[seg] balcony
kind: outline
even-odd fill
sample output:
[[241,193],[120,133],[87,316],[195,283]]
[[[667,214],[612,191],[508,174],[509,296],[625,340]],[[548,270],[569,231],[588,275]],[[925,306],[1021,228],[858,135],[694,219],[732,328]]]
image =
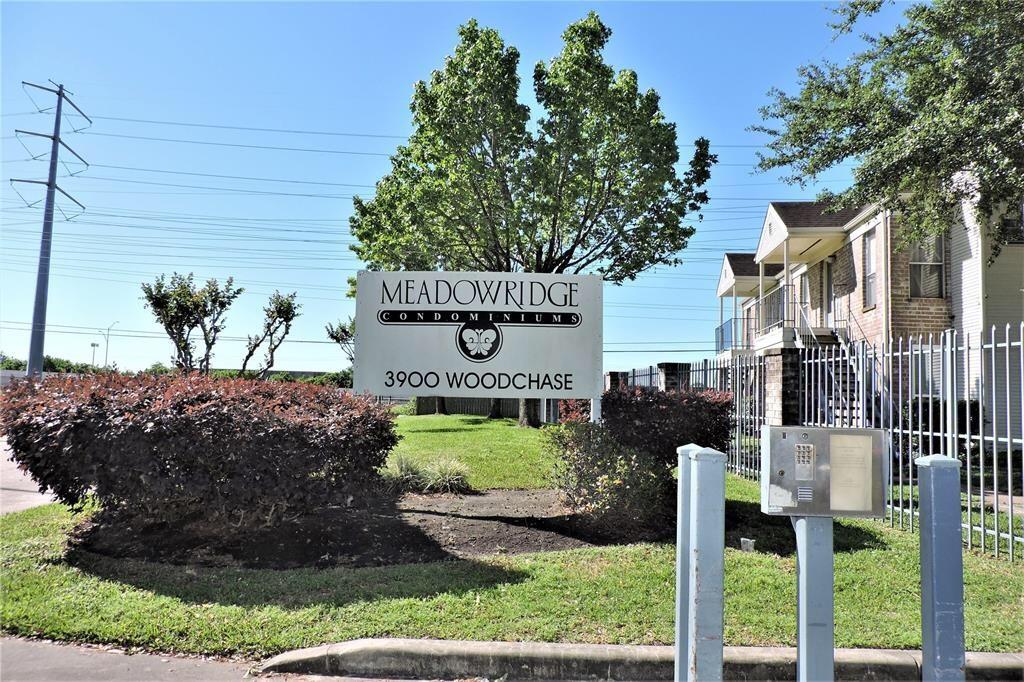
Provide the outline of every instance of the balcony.
[[794,297],[794,287],[790,285],[783,285],[759,298],[755,304],[756,327],[758,336],[762,336],[776,329],[787,327],[794,327],[797,318],[796,311],[797,302]]
[[757,299],[750,309],[751,315],[749,325],[751,342],[748,347],[758,351],[774,347],[798,347],[833,335],[835,329],[845,325],[838,313],[830,315],[828,320],[824,319],[825,315],[821,310],[811,310],[808,302],[798,300],[795,287],[791,285],[782,285]]
[[753,316],[738,316],[726,321],[715,330],[715,342],[716,354],[733,351],[749,350],[754,335]]

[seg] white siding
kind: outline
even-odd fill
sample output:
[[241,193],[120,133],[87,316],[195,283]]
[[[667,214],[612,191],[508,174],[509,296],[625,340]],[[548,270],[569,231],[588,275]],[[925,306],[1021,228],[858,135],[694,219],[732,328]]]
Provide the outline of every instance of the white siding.
[[[984,319],[986,340],[990,340],[991,328],[995,328],[996,343],[1002,343],[1006,337],[1006,326],[1010,325],[1009,337],[1011,341],[1019,341],[1021,332],[1020,325],[1024,315],[1024,245],[1006,245],[993,263],[985,268],[985,285]],[[995,360],[995,374],[992,378],[995,390],[994,413],[1000,434],[1005,435],[1008,415],[1011,435],[1019,439],[1023,427],[1021,422],[1022,392],[1019,348],[1010,347],[1008,368],[1004,349],[998,349]],[[1009,369],[1009,382],[1007,382],[1007,369]]]
[[949,297],[954,329],[962,336],[966,333],[978,333],[983,327],[982,310],[982,273],[985,256],[980,230],[968,214],[967,224],[956,224],[949,231],[949,258],[947,279],[949,290]]

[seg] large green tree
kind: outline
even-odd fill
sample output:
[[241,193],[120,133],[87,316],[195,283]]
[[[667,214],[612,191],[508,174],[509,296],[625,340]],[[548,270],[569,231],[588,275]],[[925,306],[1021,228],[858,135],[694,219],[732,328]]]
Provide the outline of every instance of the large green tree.
[[[957,219],[962,200],[976,201],[979,217],[998,243],[1007,238],[1003,220],[1014,215],[1019,221],[1024,188],[1024,4],[1018,0],[937,0],[928,4],[914,4],[905,11],[905,22],[887,35],[865,36],[866,48],[841,66],[827,61],[799,68],[799,91],[794,96],[773,89],[771,102],[761,110],[765,123],[752,127],[773,137],[759,163],[761,170],[790,167],[789,181],[803,186],[846,161],[857,161],[852,185],[842,191],[821,194],[837,208],[876,203],[897,213],[904,243],[946,230]],[[884,0],[853,0],[838,7],[837,34],[851,32],[864,16],[879,11]]]
[[594,12],[566,29],[561,54],[534,67],[533,89],[541,114],[532,126],[530,108],[519,101],[519,52],[504,43],[498,33],[471,21],[460,27],[457,49],[428,80],[416,84],[412,101],[413,133],[392,157],[392,171],[378,182],[373,199],[355,198],[350,230],[359,241],[352,248],[371,270],[464,270],[555,273],[595,273],[614,283],[630,280],[654,265],[676,264],[694,229],[683,222],[688,213],[697,213],[709,198],[703,188],[715,159],[705,138],[695,140],[693,155],[682,174],[677,172],[679,157],[675,125],[665,119],[655,90],[641,90],[632,70],[614,71],[601,54],[612,32]]

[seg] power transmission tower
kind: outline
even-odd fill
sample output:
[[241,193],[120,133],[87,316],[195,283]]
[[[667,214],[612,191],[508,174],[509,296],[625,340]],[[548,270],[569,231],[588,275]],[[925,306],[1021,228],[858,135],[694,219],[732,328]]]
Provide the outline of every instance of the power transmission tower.
[[55,94],[57,98],[53,135],[20,130],[15,133],[51,139],[48,180],[11,179],[11,183],[24,183],[46,185],[46,193],[40,250],[27,371],[28,376],[42,376],[43,367],[48,287],[51,253],[55,195],[58,191],[84,210],[84,206],[59,187],[56,182],[59,152],[61,145],[88,167],[88,163],[61,139],[61,126],[64,102],[66,102],[91,124],[92,122],[68,97],[63,84],[55,84],[57,89],[22,81],[23,87],[31,87]]

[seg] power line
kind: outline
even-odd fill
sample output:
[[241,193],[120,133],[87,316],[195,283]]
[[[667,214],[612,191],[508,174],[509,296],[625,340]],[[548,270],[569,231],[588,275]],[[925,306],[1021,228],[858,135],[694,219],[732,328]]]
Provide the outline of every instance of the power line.
[[147,185],[178,188],[213,190],[250,194],[284,196],[290,196],[311,198],[352,199],[351,195],[279,192],[273,191],[199,185],[194,185],[138,180],[90,175],[84,179]]
[[[99,120],[108,120],[112,121],[183,127],[270,133],[325,136],[408,140],[410,135],[385,134],[360,132],[331,131],[260,127],[192,122],[161,120],[97,115],[92,118]],[[768,145],[760,144],[710,143],[712,148],[739,148],[762,149]],[[695,143],[677,143],[682,147],[694,147]],[[24,115],[38,112],[23,112],[9,115]]]
[[[142,172],[193,176],[268,182],[276,182],[294,184],[306,184],[328,186],[375,188],[373,184],[348,183],[261,177],[205,173],[166,169],[160,169],[104,164],[92,164],[91,167]],[[727,183],[719,184],[712,178],[707,184],[707,189],[742,187],[792,185],[784,181],[740,183]],[[815,184],[829,183],[852,182],[853,178],[816,179]],[[39,161],[38,159],[27,158],[23,159],[5,159],[2,163],[22,163]]]
[[215,146],[223,147],[296,152],[383,157],[390,158],[391,154],[379,152],[365,152],[361,151],[306,148],[246,144],[170,138],[130,135],[114,133],[88,132],[83,134],[116,138],[150,141]]
[[[110,336],[117,338],[125,338],[169,341],[168,337],[162,332],[145,330],[122,330],[117,332],[111,332]],[[714,352],[714,348],[699,348],[697,349],[622,349],[604,350],[605,353],[675,353]],[[91,330],[95,328],[82,325],[49,325],[48,329],[51,333],[94,336],[99,331],[82,331],[87,329]],[[312,344],[321,345],[334,345],[335,342],[328,340],[284,338],[284,343]],[[6,326],[11,324],[20,325],[29,325],[24,322],[5,321],[0,323],[0,329],[5,329],[9,331],[29,331],[21,328]],[[242,342],[247,341],[247,337],[218,336],[218,341]],[[61,327],[59,330],[53,327]]]
[[272,182],[295,184],[305,184],[327,186],[373,188],[376,185],[368,184],[345,183],[289,179],[231,175],[194,172],[165,169],[155,169],[127,166],[100,164],[94,164],[94,167],[128,171],[182,175],[223,179],[231,179],[251,181]]

